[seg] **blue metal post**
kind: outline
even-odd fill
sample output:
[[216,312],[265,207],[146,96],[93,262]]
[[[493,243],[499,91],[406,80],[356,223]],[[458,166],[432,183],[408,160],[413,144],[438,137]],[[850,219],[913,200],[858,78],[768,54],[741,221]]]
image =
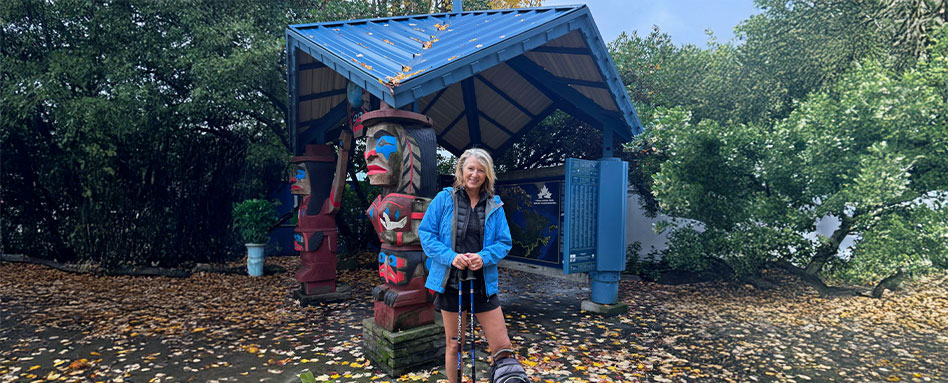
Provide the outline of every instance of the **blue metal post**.
[[613,138],[613,128],[609,125],[604,125],[602,128],[602,139],[603,159],[613,157],[613,147],[614,143]]
[[[616,304],[618,300],[618,282],[625,267],[625,253],[626,213],[628,182],[628,164],[617,158],[604,158],[599,161],[599,196],[596,271],[590,272],[591,286],[591,300],[596,303],[603,304]],[[603,132],[611,137],[611,131],[607,130]]]
[[303,154],[297,142],[297,107],[296,91],[297,87],[296,80],[297,73],[296,40],[288,33],[286,33],[286,42],[287,76],[289,112],[287,116],[287,124],[288,134],[291,144],[291,148],[294,153],[298,155]]
[[453,0],[453,5],[452,12],[457,13],[463,12],[463,0]]

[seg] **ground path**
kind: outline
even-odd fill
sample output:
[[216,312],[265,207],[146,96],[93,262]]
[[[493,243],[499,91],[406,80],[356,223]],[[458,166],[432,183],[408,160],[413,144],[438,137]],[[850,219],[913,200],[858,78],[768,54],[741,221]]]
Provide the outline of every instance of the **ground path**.
[[[790,287],[777,291],[760,291],[747,286],[712,283],[668,287],[624,279],[619,297],[631,305],[628,315],[606,319],[579,312],[579,301],[589,295],[586,286],[502,269],[501,294],[512,337],[532,377],[539,382],[584,381],[719,382],[823,382],[948,381],[948,281],[935,277],[880,300],[861,297],[824,299],[784,274],[768,276]],[[113,277],[71,274],[36,265],[0,264],[0,382],[64,381],[195,382],[299,382],[298,373],[310,369],[319,380],[371,382],[400,381],[436,381],[445,377],[436,367],[399,377],[387,377],[365,360],[361,350],[361,319],[371,316],[370,291],[375,282],[372,270],[343,271],[339,278],[353,286],[354,298],[346,303],[300,308],[288,293],[295,285],[290,272],[262,277],[200,273],[181,279],[158,277]],[[268,259],[293,271],[297,259],[292,256]],[[486,362],[480,361],[479,381],[486,381]],[[477,355],[486,356],[485,344]]]

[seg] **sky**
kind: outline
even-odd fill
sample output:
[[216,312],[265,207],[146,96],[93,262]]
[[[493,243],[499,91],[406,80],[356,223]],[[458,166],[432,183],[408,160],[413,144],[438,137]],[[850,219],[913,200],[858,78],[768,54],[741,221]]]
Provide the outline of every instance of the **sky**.
[[726,42],[734,36],[734,27],[750,16],[761,12],[754,7],[754,0],[575,0],[545,0],[543,6],[578,4],[584,3],[588,6],[604,40],[611,43],[621,32],[637,31],[641,37],[650,33],[653,25],[658,25],[661,31],[669,34],[675,44],[692,44],[706,48],[707,37],[704,30],[711,29],[719,42]]

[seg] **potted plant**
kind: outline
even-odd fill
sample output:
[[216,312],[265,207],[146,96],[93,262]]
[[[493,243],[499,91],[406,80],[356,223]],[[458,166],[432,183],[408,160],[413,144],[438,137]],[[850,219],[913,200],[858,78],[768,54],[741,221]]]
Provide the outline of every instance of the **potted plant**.
[[250,199],[235,205],[233,211],[234,227],[238,235],[244,242],[247,248],[248,254],[247,268],[250,276],[259,276],[263,275],[264,255],[264,248],[270,231],[277,221],[275,206],[269,201],[257,199]]

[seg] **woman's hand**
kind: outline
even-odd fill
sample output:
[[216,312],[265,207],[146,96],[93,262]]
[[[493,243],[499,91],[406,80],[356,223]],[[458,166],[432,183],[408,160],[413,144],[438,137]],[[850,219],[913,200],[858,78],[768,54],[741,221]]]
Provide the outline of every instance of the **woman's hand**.
[[463,255],[467,258],[469,265],[470,270],[477,270],[483,267],[483,259],[479,254],[475,253],[467,253]]
[[460,270],[468,269],[471,265],[467,254],[459,254],[452,260],[452,266]]

